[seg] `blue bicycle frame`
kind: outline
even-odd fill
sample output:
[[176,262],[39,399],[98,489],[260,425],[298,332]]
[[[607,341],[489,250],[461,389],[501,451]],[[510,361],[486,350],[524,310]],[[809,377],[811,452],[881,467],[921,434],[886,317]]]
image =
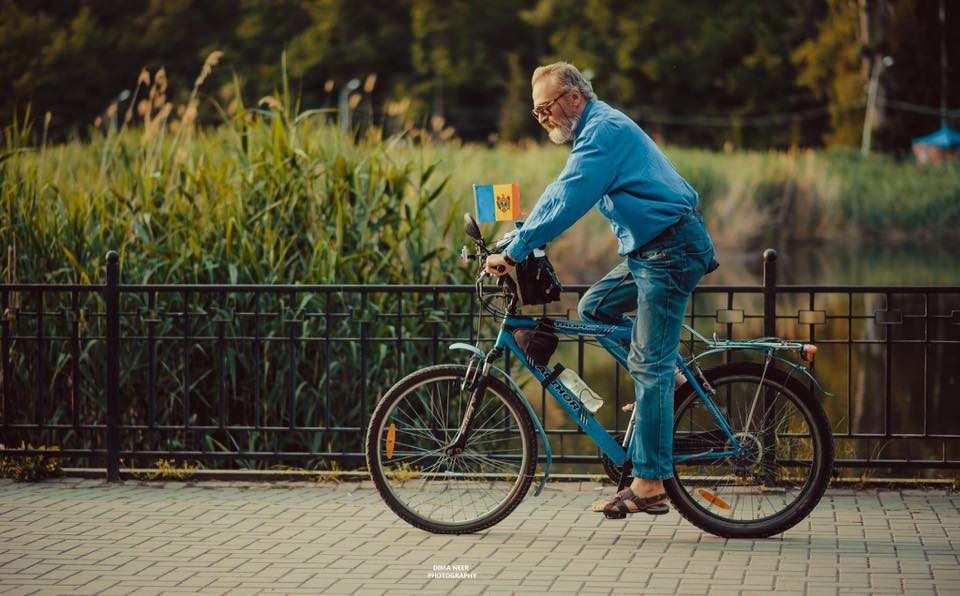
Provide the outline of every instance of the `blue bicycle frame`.
[[[613,463],[621,467],[626,460],[633,427],[636,423],[636,410],[632,414],[623,445],[618,444],[607,431],[572,393],[555,377],[545,388],[568,414]],[[624,343],[629,345],[632,329],[628,326],[608,325],[566,320],[552,320],[551,329],[559,334],[569,336],[593,336],[609,340],[600,342],[621,366],[627,369],[627,350],[622,347]],[[531,363],[513,338],[512,331],[519,329],[531,329],[538,326],[539,321],[531,317],[507,315],[504,319],[495,343],[493,350],[510,350],[542,385],[552,371],[549,367]],[[712,458],[736,455],[742,448],[720,411],[710,397],[696,381],[695,376],[678,351],[677,365],[716,420],[727,437],[732,448],[721,452],[713,451],[700,454],[683,454],[674,456],[674,461],[683,461],[708,456]],[[544,474],[534,494],[539,495],[549,474],[551,463],[551,454],[548,440],[539,419],[520,388],[512,378],[499,368],[490,367],[504,376],[513,387],[533,420],[545,447],[547,462]],[[468,350],[482,362],[486,362],[486,355],[476,347],[459,343],[450,346],[451,350]]]
[[[555,378],[546,388],[558,402],[614,463],[621,466],[627,457],[625,447],[629,447],[630,433],[623,446],[616,444],[605,429],[579,401]],[[570,336],[599,336],[613,341],[602,344],[620,365],[627,369],[627,351],[620,342],[625,342],[629,345],[632,329],[627,326],[607,325],[565,320],[554,320],[552,326],[557,333]],[[551,372],[551,368],[532,364],[526,358],[522,350],[516,343],[510,331],[520,328],[533,328],[537,326],[537,320],[527,317],[511,317],[507,316],[495,345],[504,347],[513,352],[541,384]],[[712,399],[700,386],[678,351],[676,363],[720,425],[735,449],[728,452],[710,454],[714,457],[732,455],[740,448],[739,443]],[[674,456],[675,461],[696,456]],[[635,422],[635,413],[630,425]]]

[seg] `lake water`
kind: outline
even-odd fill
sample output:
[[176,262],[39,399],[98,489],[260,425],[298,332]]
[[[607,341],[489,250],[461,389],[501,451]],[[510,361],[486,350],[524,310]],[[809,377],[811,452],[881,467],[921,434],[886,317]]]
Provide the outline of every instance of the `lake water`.
[[[915,285],[960,286],[960,243],[953,246],[936,244],[887,246],[883,245],[834,242],[820,244],[802,244],[790,246],[771,245],[778,251],[777,279],[782,284],[825,285],[887,285],[892,286]],[[733,246],[717,246],[717,259],[722,265],[700,283],[712,285],[749,285],[762,283],[762,259],[763,247],[748,248]],[[591,250],[589,259],[582,255],[568,267],[564,249],[557,255],[553,249],[548,252],[557,266],[562,281],[571,284],[591,284],[619,262],[614,245],[608,244],[605,251]]]
[[[832,242],[823,244],[805,244],[778,248],[778,283],[789,284],[836,285],[887,285],[892,286],[915,285],[960,286],[960,245],[918,245],[888,246],[882,245]],[[762,279],[761,249],[745,250],[741,248],[720,246],[717,251],[722,267],[701,282],[712,284],[760,284]]]

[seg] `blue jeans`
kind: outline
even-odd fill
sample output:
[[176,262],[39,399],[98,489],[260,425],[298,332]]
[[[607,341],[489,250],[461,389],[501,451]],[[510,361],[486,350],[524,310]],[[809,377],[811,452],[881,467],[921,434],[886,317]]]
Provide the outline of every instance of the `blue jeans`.
[[[587,291],[579,302],[578,311],[582,320],[594,323],[629,325],[632,320],[625,313],[636,309],[627,363],[635,388],[637,422],[627,455],[633,463],[633,476],[648,480],[661,480],[673,477],[672,446],[676,356],[687,302],[714,256],[713,243],[698,212],[686,216],[654,240],[635,251]],[[615,344],[614,340],[597,338],[608,349]]]

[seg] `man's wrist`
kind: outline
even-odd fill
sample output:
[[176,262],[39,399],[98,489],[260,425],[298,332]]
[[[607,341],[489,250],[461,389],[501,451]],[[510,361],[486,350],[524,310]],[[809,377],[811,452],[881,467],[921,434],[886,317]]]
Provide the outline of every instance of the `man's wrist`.
[[512,267],[516,267],[518,263],[517,262],[517,261],[506,252],[505,251],[502,255],[502,256],[504,260],[508,265]]

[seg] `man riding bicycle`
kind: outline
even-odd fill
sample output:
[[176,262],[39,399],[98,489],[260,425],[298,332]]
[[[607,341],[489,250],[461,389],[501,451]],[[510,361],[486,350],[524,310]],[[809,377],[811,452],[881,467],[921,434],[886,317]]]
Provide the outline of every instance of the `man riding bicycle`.
[[594,323],[619,324],[629,321],[625,313],[636,310],[628,358],[629,371],[634,381],[638,422],[628,452],[635,481],[614,497],[594,504],[594,511],[634,513],[639,511],[662,510],[667,498],[662,481],[673,476],[672,460],[674,369],[684,311],[691,293],[714,262],[714,248],[701,214],[694,211],[699,197],[645,132],[626,115],[597,99],[591,85],[573,64],[559,62],[537,68],[532,75],[533,114],[555,144],[572,142],[572,149],[561,175],[547,187],[505,251],[487,257],[486,271],[497,276],[506,274],[536,248],[551,241],[596,206],[610,222],[624,260],[588,290],[577,306],[581,319]]

